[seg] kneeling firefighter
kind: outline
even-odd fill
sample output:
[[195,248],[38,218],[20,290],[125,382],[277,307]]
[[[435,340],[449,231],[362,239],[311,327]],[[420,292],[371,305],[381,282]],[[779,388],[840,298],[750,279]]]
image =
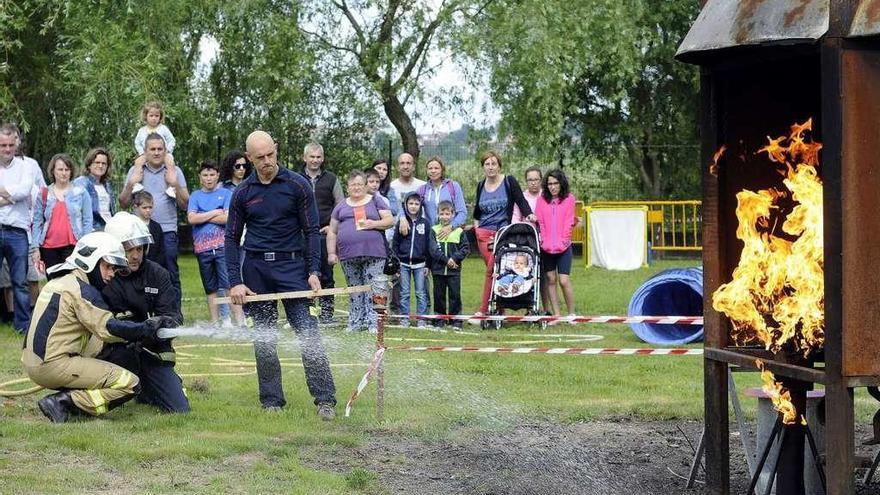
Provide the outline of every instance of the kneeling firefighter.
[[81,237],[67,261],[49,268],[50,273],[67,273],[48,282],[40,292],[26,337],[21,359],[26,372],[32,381],[41,386],[62,391],[38,400],[39,409],[53,422],[65,422],[71,413],[83,413],[99,416],[131,399],[139,391],[139,380],[136,375],[114,364],[94,358],[100,348],[95,342],[139,341],[156,338],[157,330],[173,323],[162,318],[155,318],[141,323],[127,322],[114,319],[99,291],[119,272],[129,270],[122,244],[112,235],[101,232],[94,232]]
[[[127,212],[117,212],[106,224],[104,232],[113,235],[122,243],[130,271],[116,277],[101,291],[111,311],[119,318],[125,318],[134,321],[145,321],[152,317],[165,317],[167,322],[174,322],[173,327],[183,322],[179,304],[168,270],[156,263],[145,258],[153,240],[148,227],[142,220]],[[190,408],[181,379],[174,370],[176,356],[170,340],[151,339],[147,341],[127,343],[106,344],[98,357],[123,367],[139,376],[141,389],[136,401],[153,405],[167,412],[188,412]]]

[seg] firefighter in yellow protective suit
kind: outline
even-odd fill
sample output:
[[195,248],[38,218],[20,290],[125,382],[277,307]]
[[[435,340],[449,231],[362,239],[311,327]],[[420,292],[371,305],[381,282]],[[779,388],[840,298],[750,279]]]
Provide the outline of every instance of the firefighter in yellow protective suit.
[[119,240],[105,232],[93,232],[82,237],[77,243],[73,252],[64,263],[50,267],[49,272],[69,272],[48,282],[39,295],[25,340],[22,356],[23,367],[32,381],[46,388],[61,390],[38,400],[38,407],[52,422],[65,422],[71,414],[83,413],[99,416],[129,400],[139,392],[139,380],[137,376],[117,365],[93,358],[100,349],[100,342],[141,341],[145,339],[155,339],[157,330],[165,324],[177,324],[159,317],[139,323],[116,320],[101,297],[101,289],[119,271],[127,270],[128,266],[125,253]]

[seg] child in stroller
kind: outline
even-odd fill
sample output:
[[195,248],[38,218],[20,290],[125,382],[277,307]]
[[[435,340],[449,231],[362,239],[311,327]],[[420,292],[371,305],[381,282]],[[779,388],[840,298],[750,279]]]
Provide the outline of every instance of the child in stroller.
[[524,286],[526,281],[533,278],[529,270],[529,264],[528,257],[524,254],[520,253],[515,255],[513,265],[507,268],[501,273],[497,275],[496,289],[500,295],[505,296],[509,294],[519,294],[520,288]]

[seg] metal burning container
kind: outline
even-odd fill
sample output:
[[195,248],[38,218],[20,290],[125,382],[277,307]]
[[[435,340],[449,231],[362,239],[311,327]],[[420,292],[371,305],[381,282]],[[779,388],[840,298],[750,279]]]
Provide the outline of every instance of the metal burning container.
[[[825,469],[829,494],[852,493],[854,465],[853,388],[880,384],[880,276],[874,267],[880,258],[880,35],[880,0],[708,0],[678,51],[677,59],[701,66],[702,131],[704,243],[705,393],[707,484],[712,493],[729,493],[727,374],[729,364],[754,369],[757,357],[789,393],[795,410],[802,406],[806,392],[816,384],[825,385]],[[804,467],[782,457],[777,478],[777,494],[803,491],[803,481],[795,479]],[[758,287],[746,295],[731,288],[748,253],[765,272],[750,277]],[[811,152],[820,160],[813,168],[814,182],[792,190]],[[790,260],[805,243],[821,249],[818,261]],[[790,225],[793,219],[812,215],[804,206],[812,201],[818,216],[806,229]],[[805,294],[810,286],[818,291],[809,306],[781,299]],[[790,441],[803,450],[803,430],[795,420]],[[737,302],[749,302],[752,316],[730,316]],[[819,267],[817,278],[806,284],[799,270]],[[759,257],[786,253],[783,267]],[[761,293],[775,277],[781,280],[778,291]],[[751,201],[758,209],[750,217],[744,212]],[[819,193],[818,199],[805,199],[806,189]],[[753,249],[750,243],[757,238],[765,243]],[[781,323],[785,313],[794,318],[787,324]],[[726,293],[728,305],[717,302]]]

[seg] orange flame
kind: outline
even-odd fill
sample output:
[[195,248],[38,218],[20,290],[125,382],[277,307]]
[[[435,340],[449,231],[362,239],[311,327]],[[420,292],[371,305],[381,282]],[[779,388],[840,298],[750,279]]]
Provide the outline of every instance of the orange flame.
[[712,162],[709,167],[709,173],[717,178],[718,175],[718,161],[725,152],[727,148],[727,145],[723,145],[714,153],[713,157]]
[[[742,344],[758,341],[767,349],[777,353],[786,342],[805,355],[824,344],[824,282],[822,196],[822,184],[817,173],[818,153],[822,145],[804,137],[811,129],[812,119],[804,123],[793,125],[789,137],[768,138],[768,144],[757,152],[766,152],[771,161],[785,166],[782,170],[784,190],[769,189],[757,191],[744,190],[737,194],[736,215],[739,223],[736,234],[744,244],[739,262],[729,283],[721,285],[713,295],[713,309],[728,315],[733,327],[732,336],[735,343]],[[776,221],[771,222],[771,213],[779,214],[781,200],[787,198],[797,203],[787,216],[781,227],[784,237],[776,231]]]
[[[768,396],[772,402],[775,409],[783,415],[783,424],[793,425],[797,420],[797,412],[795,406],[791,401],[790,392],[782,386],[780,382],[775,381],[775,375],[770,371],[765,369],[764,364],[761,360],[756,360],[755,364],[761,372],[761,378],[763,383],[762,389]],[[801,424],[806,424],[806,418],[801,414]]]

